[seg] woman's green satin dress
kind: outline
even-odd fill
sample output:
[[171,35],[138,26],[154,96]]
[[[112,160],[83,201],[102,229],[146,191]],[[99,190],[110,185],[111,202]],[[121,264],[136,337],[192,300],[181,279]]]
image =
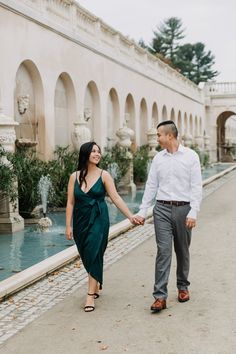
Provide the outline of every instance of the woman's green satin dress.
[[103,283],[103,257],[107,246],[109,229],[109,218],[107,205],[104,199],[106,194],[106,191],[102,181],[102,175],[98,179],[88,192],[83,192],[79,184],[76,173],[76,178],[74,188],[74,192],[75,202],[73,212],[73,236],[84,266],[87,272],[100,283],[100,287]]

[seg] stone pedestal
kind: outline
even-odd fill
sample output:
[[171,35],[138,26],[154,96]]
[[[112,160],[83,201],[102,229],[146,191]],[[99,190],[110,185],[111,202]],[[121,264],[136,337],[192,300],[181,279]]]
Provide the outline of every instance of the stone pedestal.
[[18,210],[18,204],[16,203],[15,205],[10,202],[8,197],[2,198],[0,192],[0,234],[12,233],[23,230],[24,228],[24,222],[23,218],[19,215]]
[[204,148],[204,140],[203,136],[202,136],[198,135],[200,136],[195,136],[195,140],[194,138],[196,144],[199,148],[201,150],[205,149]]
[[129,150],[131,146],[132,142],[131,139],[134,135],[134,131],[130,128],[127,126],[129,119],[129,115],[125,113],[125,119],[123,125],[123,127],[119,129],[116,133],[119,139],[118,144],[120,146],[124,149],[125,149],[129,164],[128,170],[126,174],[122,179],[121,183],[119,185],[121,189],[133,195],[137,194],[136,193],[136,185],[134,184],[133,177],[133,156],[131,152]]
[[129,166],[128,170],[122,180],[119,184],[119,189],[120,189],[124,192],[129,193],[133,196],[137,195],[136,194],[136,186],[133,180],[133,157],[131,153],[127,151],[128,162]]
[[[8,197],[1,197],[1,190],[0,192],[0,234],[7,233],[13,233],[17,231],[24,229],[24,222],[23,218],[19,215],[18,210],[18,199],[13,205],[10,201]],[[4,149],[6,151],[10,152],[14,152],[16,136],[15,133],[15,126],[19,124],[13,120],[13,118],[5,116],[2,112],[1,106],[0,109],[0,143]],[[10,162],[5,158],[0,162],[5,165],[7,165],[10,169]],[[16,189],[17,187],[17,181],[16,183]]]

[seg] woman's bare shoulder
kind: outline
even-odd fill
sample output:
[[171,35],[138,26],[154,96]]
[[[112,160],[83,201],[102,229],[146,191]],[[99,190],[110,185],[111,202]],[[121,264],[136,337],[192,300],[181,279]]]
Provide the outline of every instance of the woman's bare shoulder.
[[79,171],[74,171],[70,176],[71,181],[72,180],[75,180],[77,175],[79,174]]

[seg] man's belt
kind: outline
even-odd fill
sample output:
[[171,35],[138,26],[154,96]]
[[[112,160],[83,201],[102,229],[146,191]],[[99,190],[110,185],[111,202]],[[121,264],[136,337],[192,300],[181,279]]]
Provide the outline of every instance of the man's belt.
[[180,206],[189,205],[190,203],[191,202],[183,201],[171,201],[161,200],[157,200],[158,203],[166,204],[167,205]]

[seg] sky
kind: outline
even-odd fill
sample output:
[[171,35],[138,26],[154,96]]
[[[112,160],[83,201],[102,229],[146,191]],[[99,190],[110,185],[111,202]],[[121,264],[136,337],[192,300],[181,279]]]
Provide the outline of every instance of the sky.
[[215,64],[212,68],[220,73],[216,80],[218,82],[236,81],[236,23],[235,19],[236,9],[236,0],[78,0],[77,2],[109,25],[123,34],[138,42],[141,37],[149,45],[153,37],[153,30],[160,25],[162,21],[170,17],[178,17],[182,20],[186,35],[180,44],[202,42],[206,45],[206,50],[210,50],[215,57]]

